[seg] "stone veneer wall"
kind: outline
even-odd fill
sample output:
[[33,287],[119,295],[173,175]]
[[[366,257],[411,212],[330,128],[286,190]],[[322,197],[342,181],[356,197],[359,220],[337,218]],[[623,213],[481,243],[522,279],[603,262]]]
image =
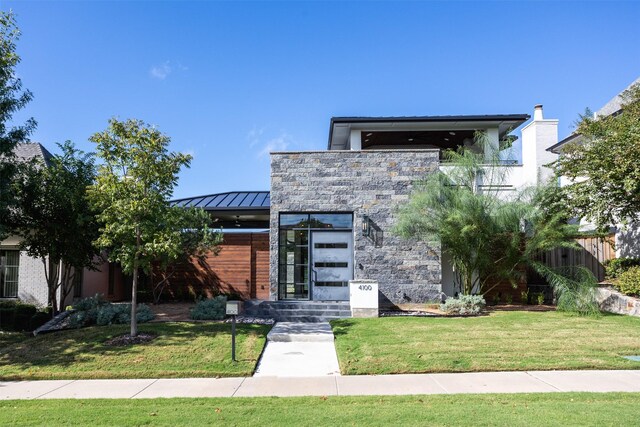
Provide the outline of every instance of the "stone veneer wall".
[[[407,241],[392,234],[398,204],[407,201],[414,182],[437,170],[439,166],[439,150],[374,150],[368,151],[331,151],[271,153],[270,282],[271,300],[278,298],[278,232],[280,212],[354,212],[354,279],[376,280],[379,284],[381,305],[441,300],[441,272],[440,249],[415,241]],[[384,235],[382,247],[376,248],[371,240],[363,236],[361,231],[363,215],[369,216],[373,222],[383,230]]]

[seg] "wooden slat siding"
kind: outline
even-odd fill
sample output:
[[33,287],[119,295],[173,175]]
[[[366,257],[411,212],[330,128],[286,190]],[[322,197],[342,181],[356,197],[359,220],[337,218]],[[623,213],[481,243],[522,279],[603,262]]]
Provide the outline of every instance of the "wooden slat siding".
[[252,297],[259,299],[268,300],[270,296],[269,288],[270,284],[269,279],[269,233],[252,234]]
[[615,236],[612,234],[603,240],[597,237],[589,237],[587,236],[574,239],[583,249],[575,250],[564,248],[560,248],[541,254],[538,259],[548,266],[554,268],[566,266],[583,266],[587,268],[594,274],[598,281],[604,280],[605,272],[604,264],[607,261],[615,258],[615,252],[613,245]]
[[174,276],[170,280],[170,285],[166,291],[166,296],[171,299],[185,299],[193,295],[203,294],[210,296],[220,293],[234,293],[239,295],[244,299],[250,299],[254,298],[267,299],[269,294],[268,234],[264,233],[232,233],[224,235],[223,243],[219,246],[218,254],[210,253],[201,259],[193,258],[190,262],[179,265]]

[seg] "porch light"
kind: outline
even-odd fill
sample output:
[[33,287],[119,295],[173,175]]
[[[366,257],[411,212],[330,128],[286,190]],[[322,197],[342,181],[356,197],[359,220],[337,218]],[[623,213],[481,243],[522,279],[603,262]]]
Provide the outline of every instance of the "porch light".
[[362,232],[363,236],[368,237],[370,234],[370,220],[368,216],[366,215],[363,216],[362,228]]

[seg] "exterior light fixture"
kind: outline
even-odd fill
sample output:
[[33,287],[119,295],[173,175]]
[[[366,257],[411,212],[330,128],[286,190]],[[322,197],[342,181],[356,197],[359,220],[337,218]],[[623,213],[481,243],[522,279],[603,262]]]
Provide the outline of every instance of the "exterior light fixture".
[[367,215],[364,215],[363,217],[362,228],[362,235],[368,237],[370,234],[370,221],[371,221]]

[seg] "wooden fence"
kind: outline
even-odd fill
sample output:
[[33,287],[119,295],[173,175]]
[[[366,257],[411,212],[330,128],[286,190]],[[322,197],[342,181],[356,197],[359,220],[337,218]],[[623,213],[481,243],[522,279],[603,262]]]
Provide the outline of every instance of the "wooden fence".
[[603,281],[605,276],[605,270],[604,265],[606,261],[615,258],[615,252],[614,247],[615,235],[612,234],[603,239],[589,236],[575,238],[576,242],[583,248],[577,250],[565,248],[559,248],[541,254],[539,260],[549,267],[578,266],[583,266],[589,269],[599,281]]

